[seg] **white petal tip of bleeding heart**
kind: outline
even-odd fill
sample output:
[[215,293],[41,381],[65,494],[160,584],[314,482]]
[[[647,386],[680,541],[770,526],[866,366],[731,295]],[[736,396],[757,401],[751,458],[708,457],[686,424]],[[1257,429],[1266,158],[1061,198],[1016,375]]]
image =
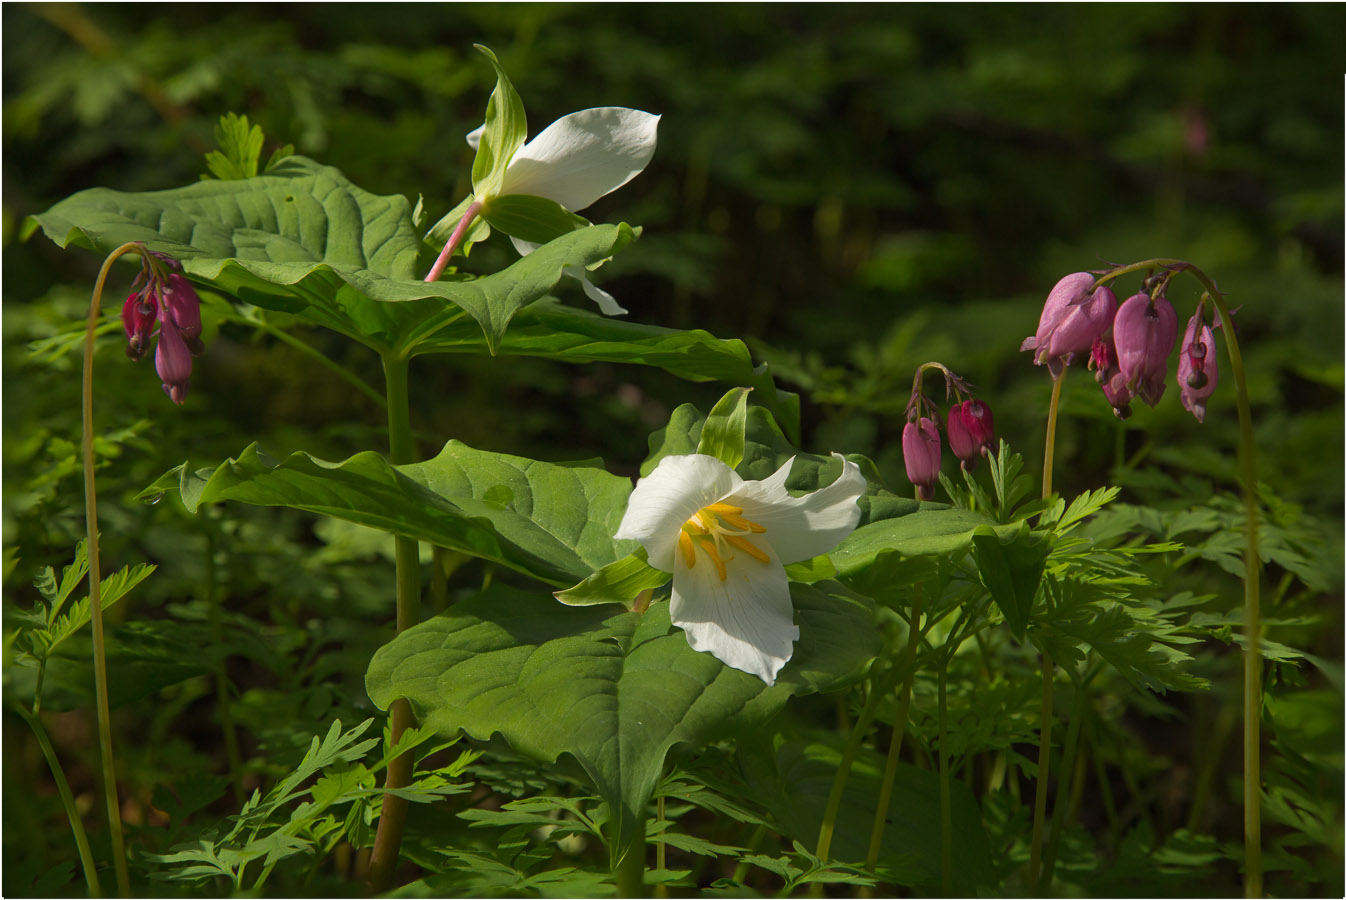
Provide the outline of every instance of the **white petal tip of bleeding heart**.
[[475,151],[479,148],[480,142],[485,129],[485,123],[466,135],[466,141],[470,148]]

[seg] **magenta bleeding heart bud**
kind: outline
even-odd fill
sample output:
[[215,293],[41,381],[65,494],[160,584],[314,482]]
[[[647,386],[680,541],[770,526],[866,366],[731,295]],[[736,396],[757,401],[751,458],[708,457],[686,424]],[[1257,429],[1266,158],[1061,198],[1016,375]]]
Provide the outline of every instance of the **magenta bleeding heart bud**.
[[128,341],[126,353],[133,360],[140,360],[147,351],[152,331],[158,312],[158,304],[149,288],[129,295],[122,309],[122,321]]
[[1036,334],[1022,341],[1021,350],[1034,350],[1034,362],[1038,365],[1046,364],[1053,377],[1059,377],[1064,367],[1089,351],[1093,345],[1110,327],[1117,309],[1115,296],[1109,287],[1102,286],[1090,292],[1096,278],[1086,271],[1063,277],[1052,289],[1044,305]]
[[183,404],[189,385],[189,380],[192,368],[192,357],[185,342],[176,325],[169,316],[163,316],[161,321],[155,359],[156,369],[162,382],[165,393],[178,405]]
[[902,441],[904,462],[908,478],[917,488],[917,497],[921,500],[932,500],[934,495],[934,486],[938,479],[941,459],[941,448],[937,425],[933,419],[921,417],[918,422],[908,422],[904,428]]
[[1215,391],[1218,381],[1218,369],[1214,353],[1214,342],[1212,329],[1202,321],[1201,312],[1189,321],[1182,341],[1178,367],[1178,378],[1183,406],[1190,411],[1199,422],[1203,423],[1206,410],[1206,401]]
[[184,341],[195,357],[204,352],[204,346],[199,339],[202,329],[199,297],[190,283],[184,276],[175,273],[168,275],[164,289],[164,304],[178,329]]
[[988,405],[979,400],[971,399],[950,407],[947,419],[947,433],[951,451],[962,461],[963,468],[970,469],[979,457],[989,453],[994,440],[994,426],[992,413]]
[[1177,317],[1171,304],[1162,295],[1151,300],[1145,293],[1139,293],[1126,300],[1117,312],[1113,326],[1114,344],[1117,352],[1118,366],[1126,386],[1149,405],[1154,406],[1164,393],[1168,359],[1177,339]]

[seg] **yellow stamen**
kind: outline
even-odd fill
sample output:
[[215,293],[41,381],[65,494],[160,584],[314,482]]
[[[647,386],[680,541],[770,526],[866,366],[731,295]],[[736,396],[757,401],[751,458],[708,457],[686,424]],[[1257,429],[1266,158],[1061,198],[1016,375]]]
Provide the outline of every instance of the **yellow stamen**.
[[680,532],[678,539],[678,545],[681,551],[684,562],[689,569],[694,568],[696,560],[695,549],[692,539],[689,533],[685,529]]
[[737,528],[754,533],[765,533],[767,529],[763,526],[757,523],[747,520],[736,514],[721,514],[720,519],[724,522],[729,524]]
[[724,538],[727,542],[744,551],[754,558],[763,563],[770,563],[770,557],[763,551],[752,544],[744,537],[735,535],[725,535]]
[[733,549],[741,550],[765,565],[771,561],[769,553],[748,540],[747,535],[766,533],[767,528],[743,517],[743,508],[724,503],[715,503],[699,509],[683,524],[677,542],[683,561],[689,569],[694,568],[697,549],[703,550],[712,562],[722,582],[727,580],[727,561],[734,559]]
[[702,548],[710,558],[715,566],[721,582],[727,580],[727,571],[725,563],[719,555],[714,542],[704,539],[701,543]]

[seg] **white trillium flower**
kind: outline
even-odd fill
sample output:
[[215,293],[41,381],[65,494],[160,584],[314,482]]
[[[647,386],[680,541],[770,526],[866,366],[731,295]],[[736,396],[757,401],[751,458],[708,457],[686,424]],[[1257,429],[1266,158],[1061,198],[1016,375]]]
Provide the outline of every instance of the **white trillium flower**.
[[793,497],[784,489],[794,458],[764,481],[745,481],[720,459],[702,454],[664,457],[653,471],[635,486],[616,538],[638,540],[646,549],[650,566],[673,574],[670,616],[673,624],[683,629],[693,650],[709,653],[729,666],[759,677],[770,686],[791,655],[800,631],[793,621],[793,607],[784,566],[828,552],[855,529],[861,515],[857,502],[867,485],[857,466],[841,457],[844,471],[832,484],[801,497]]
[[[579,111],[560,118],[518,150],[508,164],[498,196],[513,194],[538,196],[552,200],[571,212],[577,212],[629,182],[647,166],[656,148],[658,115],[622,107],[601,107]],[[591,284],[580,267],[568,266],[563,273],[580,281],[587,296],[608,316],[627,313],[610,294]],[[528,255],[540,245],[510,238],[520,255]],[[478,148],[485,125],[466,135],[470,147]]]

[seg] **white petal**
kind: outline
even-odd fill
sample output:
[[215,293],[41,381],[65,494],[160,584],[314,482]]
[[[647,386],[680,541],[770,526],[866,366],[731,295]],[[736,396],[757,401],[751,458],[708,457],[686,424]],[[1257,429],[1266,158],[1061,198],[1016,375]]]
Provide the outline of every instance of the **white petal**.
[[466,140],[471,149],[475,151],[479,148],[480,142],[485,129],[485,123],[466,135]]
[[519,150],[508,165],[501,193],[535,195],[553,200],[570,211],[578,211],[628,182],[647,166],[654,153],[659,116],[637,110],[618,107],[604,107],[580,111],[559,119]]
[[793,608],[784,568],[776,558],[765,564],[743,553],[726,562],[727,579],[722,581],[710,559],[698,550],[697,564],[689,570],[679,557],[674,573],[670,612],[672,623],[685,631],[689,645],[695,650],[709,653],[730,667],[758,676],[769,686],[773,684],[779,671],[792,656],[794,642],[799,638],[799,630],[793,621]]
[[[586,295],[598,305],[602,313],[609,316],[626,315],[628,311],[617,303],[611,294],[599,288],[588,279],[583,268],[576,266],[565,266],[562,273],[579,281]],[[542,245],[522,240],[511,236],[511,241],[517,252],[522,256],[527,256]]]
[[834,452],[833,456],[843,461],[843,471],[837,479],[827,486],[801,497],[790,497],[784,486],[793,458],[766,480],[746,482],[722,502],[744,508],[743,517],[767,528],[764,536],[775,554],[786,565],[826,553],[854,530],[860,518],[860,511],[856,501],[864,492],[867,483],[857,466]]
[[645,547],[650,565],[665,572],[673,572],[677,539],[682,525],[698,510],[713,503],[743,484],[742,479],[722,461],[708,455],[693,454],[664,457],[649,475],[640,480],[630,496],[627,509],[615,535],[616,539],[636,539]]
[[537,243],[524,241],[510,235],[511,242],[520,256],[526,256],[537,250],[542,245]]
[[612,295],[593,284],[586,276],[582,268],[575,266],[568,266],[563,269],[564,274],[576,279],[580,282],[586,296],[597,304],[602,313],[609,316],[626,315],[628,311],[617,303]]

